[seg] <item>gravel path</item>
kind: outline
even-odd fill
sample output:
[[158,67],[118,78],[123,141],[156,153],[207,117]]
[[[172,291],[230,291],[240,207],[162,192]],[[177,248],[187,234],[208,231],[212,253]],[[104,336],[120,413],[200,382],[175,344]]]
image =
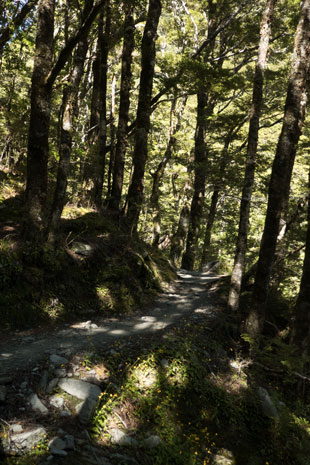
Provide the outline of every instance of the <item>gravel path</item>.
[[210,284],[221,277],[211,272],[207,273],[189,272],[180,269],[176,280],[169,290],[160,295],[149,308],[145,309],[143,314],[120,319],[102,320],[96,324],[86,322],[53,332],[47,332],[31,336],[21,337],[16,333],[2,344],[0,341],[0,375],[14,375],[16,371],[24,369],[38,362],[48,354],[53,353],[69,352],[73,353],[93,349],[102,349],[117,339],[135,336],[139,337],[161,331],[172,325],[176,325],[183,319],[196,313],[213,315],[215,310],[209,291]]

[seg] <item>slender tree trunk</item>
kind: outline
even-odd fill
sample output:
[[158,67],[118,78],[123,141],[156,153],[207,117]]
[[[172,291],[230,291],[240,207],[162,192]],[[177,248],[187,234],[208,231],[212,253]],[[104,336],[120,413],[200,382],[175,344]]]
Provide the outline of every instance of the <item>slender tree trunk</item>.
[[[65,199],[70,163],[72,148],[72,134],[74,122],[77,111],[79,86],[83,75],[83,69],[88,47],[88,39],[85,37],[80,41],[74,54],[73,69],[70,77],[70,81],[63,94],[63,114],[61,122],[59,153],[59,161],[56,186],[51,214],[49,229],[49,239],[53,242],[55,232],[56,232],[63,209],[65,203]],[[93,0],[86,0],[81,21],[87,16],[93,4]]]
[[31,107],[28,143],[26,197],[28,216],[25,233],[26,237],[42,240],[45,226],[45,220],[43,217],[46,203],[47,185],[47,169],[49,148],[48,143],[50,120],[50,108],[52,87],[45,84],[52,68],[54,23],[55,4],[55,0],[40,0],[38,8],[37,30],[36,37],[36,48],[32,78],[31,95]]
[[190,219],[189,229],[187,236],[186,249],[182,259],[182,268],[189,270],[192,270],[194,266],[196,250],[204,203],[206,173],[207,153],[205,142],[207,106],[208,98],[206,93],[202,92],[197,95],[197,121],[195,137],[195,153],[194,170],[195,174],[194,181],[194,192],[191,204]]
[[38,20],[37,25],[36,48],[32,80],[31,97],[31,108],[28,143],[26,197],[28,216],[24,232],[25,236],[34,241],[41,241],[45,240],[47,211],[46,206],[48,156],[48,145],[52,88],[55,80],[71,55],[72,51],[79,41],[88,34],[90,28],[105,0],[98,0],[79,29],[68,41],[59,54],[54,66],[52,68],[54,19],[55,0],[40,0],[38,8]]
[[221,155],[219,170],[220,176],[216,183],[215,183],[210,206],[205,233],[204,242],[201,260],[200,269],[207,263],[209,259],[212,229],[214,224],[217,208],[220,191],[221,190],[224,177],[226,162],[227,164],[227,155],[229,146],[233,137],[233,131],[230,131],[225,139],[224,146]]
[[107,199],[109,199],[111,195],[112,183],[112,175],[114,166],[115,156],[115,101],[116,79],[115,74],[112,79],[111,101],[110,122],[110,154],[108,174],[108,182]]
[[142,48],[140,85],[135,134],[135,145],[133,157],[133,166],[134,170],[128,193],[128,200],[127,223],[130,230],[132,231],[136,230],[138,222],[143,199],[144,183],[144,176],[145,168],[148,152],[147,144],[150,125],[151,104],[156,51],[155,48],[155,43],[157,36],[157,29],[159,20],[161,13],[161,0],[150,0],[148,14],[142,41]]
[[190,201],[192,194],[192,190],[191,186],[189,182],[187,182],[184,188],[185,194],[185,198],[183,206],[181,210],[177,231],[173,236],[171,242],[170,254],[170,258],[176,267],[178,266],[186,244],[186,239],[188,232],[190,217]]
[[300,17],[296,32],[292,64],[287,93],[282,129],[278,143],[269,186],[269,192],[268,205],[256,274],[253,292],[251,309],[246,324],[246,331],[253,337],[259,336],[263,326],[265,315],[265,307],[272,266],[274,259],[277,239],[279,232],[281,215],[286,204],[289,193],[290,182],[298,143],[300,137],[305,116],[306,100],[306,88],[309,75],[310,43],[310,0],[304,0],[301,5]]
[[263,100],[264,74],[266,68],[269,45],[274,10],[277,0],[267,0],[266,7],[263,16],[260,28],[260,38],[257,61],[255,69],[253,88],[252,106],[249,127],[247,153],[244,179],[240,209],[240,215],[238,235],[234,263],[228,300],[228,308],[233,311],[238,310],[242,279],[244,271],[246,253],[252,192],[254,183],[254,178],[256,162],[260,117]]
[[102,196],[106,163],[106,152],[107,130],[107,107],[106,103],[107,99],[107,86],[108,66],[109,44],[110,40],[111,18],[111,10],[110,1],[108,0],[106,6],[105,29],[104,34],[100,38],[101,42],[100,79],[100,95],[99,100],[100,104],[100,108],[98,149],[96,156],[94,179],[93,202],[99,212],[101,208],[102,204]]
[[293,342],[299,347],[300,351],[309,354],[310,350],[310,172],[309,172],[308,195],[307,231],[306,240],[306,244],[302,275],[299,292],[295,309],[295,319],[293,333]]
[[180,109],[178,113],[177,123],[174,122],[177,100],[176,96],[172,102],[170,116],[170,123],[169,138],[166,150],[164,155],[155,172],[152,174],[153,178],[152,192],[150,200],[152,210],[153,222],[153,245],[158,246],[160,235],[160,209],[159,205],[160,191],[160,187],[164,173],[167,164],[171,158],[176,141],[175,137],[178,131],[180,130],[183,112],[187,101],[187,96],[183,101]]
[[121,84],[120,93],[119,118],[117,132],[117,140],[115,156],[111,194],[108,204],[108,208],[119,213],[123,185],[123,181],[126,149],[127,147],[127,137],[129,116],[130,96],[132,72],[131,70],[132,58],[135,42],[134,40],[135,26],[133,14],[134,8],[133,4],[131,2],[126,5],[126,13],[124,28],[124,37],[122,55],[122,63]]

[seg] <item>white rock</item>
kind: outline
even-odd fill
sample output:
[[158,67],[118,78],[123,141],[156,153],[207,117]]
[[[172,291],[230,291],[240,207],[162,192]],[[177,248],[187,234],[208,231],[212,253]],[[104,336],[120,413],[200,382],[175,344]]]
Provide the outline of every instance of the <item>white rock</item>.
[[38,427],[34,429],[20,434],[15,434],[11,436],[11,451],[18,452],[25,451],[23,452],[29,451],[39,442],[41,441],[46,434],[46,429],[42,427]]
[[38,397],[37,394],[34,393],[29,396],[28,400],[33,410],[37,411],[42,414],[46,414],[48,413],[48,409],[46,407],[41,401]]
[[138,445],[137,441],[127,434],[121,430],[117,428],[114,428],[109,431],[111,435],[111,443],[114,444],[122,446],[132,446],[134,447]]
[[82,400],[89,398],[93,399],[97,401],[100,394],[101,394],[101,390],[98,386],[84,381],[68,378],[63,378],[59,380],[58,385],[60,388],[69,394],[78,398]]
[[90,421],[93,414],[95,410],[97,404],[97,400],[92,398],[87,398],[81,403],[77,405],[76,410],[77,415],[78,413],[78,418],[81,424],[86,424]]
[[21,433],[23,431],[23,427],[19,424],[14,424],[10,425],[10,430],[14,433]]
[[55,395],[50,398],[49,401],[51,405],[57,408],[63,408],[64,404],[64,398]]

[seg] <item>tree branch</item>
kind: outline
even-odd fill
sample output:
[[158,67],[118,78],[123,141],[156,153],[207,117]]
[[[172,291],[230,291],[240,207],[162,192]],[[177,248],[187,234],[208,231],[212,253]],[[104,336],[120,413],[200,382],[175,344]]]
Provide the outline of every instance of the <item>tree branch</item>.
[[77,43],[88,34],[91,26],[100,10],[104,4],[106,0],[99,0],[93,7],[85,20],[82,25],[76,33],[70,38],[65,46],[61,51],[56,62],[47,79],[46,86],[51,87],[54,83],[58,75],[65,65]]

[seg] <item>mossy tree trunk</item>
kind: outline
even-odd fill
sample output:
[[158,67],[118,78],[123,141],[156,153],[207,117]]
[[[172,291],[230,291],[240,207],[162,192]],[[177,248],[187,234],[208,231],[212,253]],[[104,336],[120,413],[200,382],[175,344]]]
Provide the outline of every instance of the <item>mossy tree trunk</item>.
[[257,60],[255,70],[253,86],[253,93],[248,136],[248,140],[246,162],[240,208],[239,225],[235,256],[228,301],[228,306],[229,310],[238,311],[242,279],[245,263],[245,258],[247,247],[251,201],[254,182],[260,117],[263,100],[264,74],[267,62],[272,23],[274,14],[274,10],[277,0],[267,0],[267,1],[260,27],[260,37]]
[[127,201],[128,199],[128,206],[126,218],[128,227],[131,232],[135,231],[137,227],[143,199],[144,189],[144,175],[148,152],[147,143],[150,126],[151,104],[156,51],[155,46],[158,24],[161,13],[161,0],[150,0],[147,19],[143,35],[141,51],[141,73],[135,133],[135,144],[133,156],[133,173],[131,183],[129,187]]
[[130,96],[132,72],[131,68],[132,62],[132,56],[135,44],[134,36],[135,30],[135,26],[133,14],[134,10],[133,2],[130,2],[125,5],[125,13],[124,36],[122,55],[121,85],[120,90],[119,117],[117,132],[117,138],[114,163],[112,185],[110,198],[108,202],[108,209],[119,213],[122,193],[126,149],[127,147],[127,140],[130,100]]
[[[72,133],[78,106],[78,92],[84,69],[84,64],[88,48],[88,38],[84,37],[79,42],[74,55],[73,64],[73,68],[71,73],[70,80],[63,93],[63,113],[61,123],[59,150],[59,160],[56,185],[54,196],[49,228],[49,240],[53,241],[57,230],[65,202],[66,191],[72,150]],[[93,5],[93,0],[86,0],[81,20],[84,21]]]
[[55,10],[55,0],[40,0],[38,10],[35,54],[32,78],[31,91],[31,103],[30,120],[28,141],[26,194],[27,210],[28,215],[25,233],[27,238],[42,241],[46,223],[44,216],[45,214],[47,189],[48,171],[47,172],[49,147],[48,143],[50,122],[50,118],[52,86],[46,84],[49,75],[52,69],[53,51],[54,18]]
[[309,76],[310,44],[310,0],[304,0],[301,5],[300,16],[295,37],[294,49],[285,106],[283,123],[273,164],[269,188],[268,206],[267,211],[254,284],[251,308],[246,323],[246,331],[254,338],[258,337],[261,333],[265,318],[265,308],[271,272],[275,254],[277,239],[279,233],[281,216],[287,201],[295,156],[304,121],[307,97],[307,83]]

